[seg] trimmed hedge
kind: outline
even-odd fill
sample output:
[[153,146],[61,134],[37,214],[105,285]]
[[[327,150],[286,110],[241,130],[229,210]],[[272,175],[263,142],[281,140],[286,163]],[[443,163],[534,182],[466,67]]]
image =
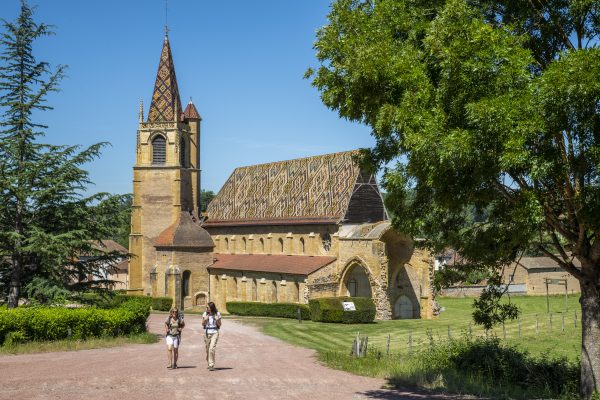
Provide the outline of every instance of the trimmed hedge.
[[171,308],[173,304],[173,299],[169,297],[155,297],[153,298],[152,299],[152,309],[156,311],[170,311]]
[[[309,300],[311,319],[316,322],[353,323],[370,323],[374,321],[376,311],[375,306],[371,298],[351,297],[328,297]],[[356,311],[344,311],[342,302],[349,301],[354,302]]]
[[310,319],[310,312],[308,306],[304,304],[288,303],[269,303],[247,302],[232,302],[227,302],[226,305],[228,313],[235,315],[248,316],[257,316],[276,317],[298,319],[298,307],[301,311],[301,317],[304,321]]
[[29,341],[36,340],[40,341],[66,339],[66,338],[81,339],[92,337],[114,336],[144,332],[146,328],[146,323],[150,310],[150,299],[139,296],[129,296],[119,307],[111,309],[101,309],[93,307],[76,309],[41,307],[19,308],[7,310],[0,310],[0,345],[8,338],[18,337],[20,341]]

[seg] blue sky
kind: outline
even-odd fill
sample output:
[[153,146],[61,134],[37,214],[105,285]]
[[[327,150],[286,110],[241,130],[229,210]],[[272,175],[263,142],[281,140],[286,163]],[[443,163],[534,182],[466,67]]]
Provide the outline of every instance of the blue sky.
[[[182,101],[186,105],[191,95],[202,117],[201,162],[203,188],[217,192],[235,167],[368,147],[374,144],[369,128],[343,120],[321,103],[318,92],[302,77],[307,68],[317,66],[313,45],[316,30],[327,23],[329,0],[255,0],[208,1],[200,0],[170,0],[168,13],[169,35]],[[164,0],[30,0],[30,4],[37,5],[35,20],[55,25],[56,35],[40,40],[34,49],[36,59],[69,66],[68,76],[61,84],[62,92],[50,95],[49,102],[55,109],[39,115],[37,121],[49,125],[44,142],[85,146],[102,141],[111,142],[100,159],[88,165],[94,185],[90,192],[128,193],[132,191],[132,169],[135,159],[135,143],[140,97],[148,110],[164,35],[165,13]],[[12,21],[17,17],[19,9],[19,0],[1,0],[0,17]]]

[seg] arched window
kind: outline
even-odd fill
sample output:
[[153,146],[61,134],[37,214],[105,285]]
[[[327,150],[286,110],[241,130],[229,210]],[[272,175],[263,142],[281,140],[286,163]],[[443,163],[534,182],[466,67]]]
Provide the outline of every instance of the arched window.
[[258,301],[258,291],[256,278],[255,280],[253,277],[252,282],[252,301]]
[[224,240],[225,246],[225,250],[228,251],[229,249],[229,242],[228,238],[225,238],[225,242]]
[[279,246],[279,250],[282,254],[284,251],[284,242],[282,238],[280,238],[278,240]]
[[260,250],[263,254],[265,251],[264,239],[260,238]]
[[159,135],[155,137],[152,141],[152,164],[160,165],[165,164],[166,160],[166,141],[164,137]]
[[331,247],[331,237],[329,233],[325,233],[322,237],[322,244],[325,251],[329,251]]
[[185,270],[183,274],[182,279],[182,294],[185,298],[186,297],[190,295],[190,281],[191,273],[189,270]]
[[246,238],[244,237],[242,237],[242,249],[245,253],[247,249],[247,245]]
[[183,137],[182,137],[180,141],[180,163],[181,167],[187,167],[186,158],[186,152],[185,141]]
[[305,252],[305,243],[303,238],[300,238],[300,247],[299,251],[300,249],[300,254],[304,254]]

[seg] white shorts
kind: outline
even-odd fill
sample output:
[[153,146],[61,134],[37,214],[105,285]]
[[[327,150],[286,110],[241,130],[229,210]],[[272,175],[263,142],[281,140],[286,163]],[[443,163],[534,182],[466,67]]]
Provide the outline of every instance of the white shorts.
[[171,347],[178,348],[179,344],[179,336],[175,336],[167,335],[166,338],[166,343],[168,347]]

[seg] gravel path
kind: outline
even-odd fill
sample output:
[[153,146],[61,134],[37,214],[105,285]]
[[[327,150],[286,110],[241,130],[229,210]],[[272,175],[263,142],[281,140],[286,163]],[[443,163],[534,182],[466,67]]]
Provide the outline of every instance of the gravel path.
[[[148,345],[129,345],[115,348],[9,356],[0,356],[0,400],[29,399],[84,400],[107,399],[147,400],[206,399],[305,399],[316,400],[351,399],[449,399],[458,397],[388,390],[383,389],[384,380],[357,376],[324,367],[316,361],[314,351],[289,345],[279,340],[262,334],[255,328],[225,319],[217,348],[216,370],[211,372],[206,369],[205,355],[200,318],[194,315],[188,315],[177,370],[166,369],[166,349],[162,335],[159,343]],[[162,334],[165,315],[151,314],[148,323],[150,331]]]

